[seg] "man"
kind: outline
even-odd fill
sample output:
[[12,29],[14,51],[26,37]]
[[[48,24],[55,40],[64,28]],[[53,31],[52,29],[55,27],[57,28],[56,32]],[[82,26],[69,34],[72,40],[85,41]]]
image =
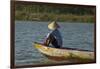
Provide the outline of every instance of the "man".
[[44,45],[49,46],[49,44],[53,44],[51,45],[54,46],[56,48],[60,48],[62,45],[62,37],[58,29],[59,28],[60,28],[58,24],[57,25],[56,21],[53,22],[48,25],[49,30],[50,29],[51,30],[48,34],[44,43]]

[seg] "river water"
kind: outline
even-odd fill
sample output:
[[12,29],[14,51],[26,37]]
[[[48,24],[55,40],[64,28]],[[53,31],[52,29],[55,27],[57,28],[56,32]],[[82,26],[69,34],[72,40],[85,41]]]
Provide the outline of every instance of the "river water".
[[[32,65],[38,64],[49,63],[47,62],[52,63],[52,62],[54,63],[53,61],[48,59],[41,54],[33,45],[33,42],[43,42],[44,39],[49,31],[47,26],[49,22],[45,22],[29,21],[15,21],[15,64],[18,65],[27,65],[34,64]],[[94,51],[94,24],[92,23],[76,23],[62,22],[58,22],[60,26],[60,29],[59,29],[62,35],[63,39],[63,47],[76,48],[86,50]]]

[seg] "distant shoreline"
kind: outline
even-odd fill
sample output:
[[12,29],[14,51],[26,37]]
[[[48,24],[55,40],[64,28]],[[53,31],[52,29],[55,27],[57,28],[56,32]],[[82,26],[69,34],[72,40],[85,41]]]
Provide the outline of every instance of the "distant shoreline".
[[[36,21],[24,20],[15,20],[15,22],[25,22],[23,21],[28,22],[42,22],[49,23],[53,21]],[[89,23],[85,22],[74,22],[62,21],[64,22],[60,21],[56,21],[59,23],[82,23],[93,24],[94,22]]]
[[57,19],[57,21],[62,22],[80,22],[84,23],[85,22],[90,23],[94,23],[95,21],[95,20],[94,16],[90,15],[74,15],[68,14],[66,15],[62,14],[58,15],[54,14],[44,14],[32,15],[28,14],[30,15],[23,14],[25,15],[20,14],[16,14],[15,19],[15,20],[24,21],[22,20],[27,21],[55,21],[53,20]]
[[34,21],[52,21],[56,20],[62,22],[67,22],[65,21],[70,22],[85,22],[90,23],[95,22],[95,8],[93,7],[84,7],[80,8],[82,7],[72,6],[67,6],[62,8],[61,6],[55,7],[51,5],[50,6],[46,5],[41,5],[37,4],[33,5],[27,5],[19,4],[21,5],[16,5],[15,8],[15,20],[19,20]]
[[17,5],[16,3],[15,10],[15,20],[19,20],[30,21],[52,21],[56,20],[62,22],[66,22],[64,21],[71,22],[81,22],[85,23],[83,22],[90,23],[94,23],[95,21],[95,7],[84,7],[70,6],[63,7],[59,6],[56,7],[52,5],[45,5],[35,4],[31,5],[33,4],[29,5],[19,4]]

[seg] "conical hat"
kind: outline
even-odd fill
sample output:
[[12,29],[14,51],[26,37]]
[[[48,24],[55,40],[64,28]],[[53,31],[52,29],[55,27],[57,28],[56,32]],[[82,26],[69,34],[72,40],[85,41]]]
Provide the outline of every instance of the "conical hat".
[[57,21],[55,21],[51,22],[48,26],[48,27],[50,30],[54,30],[60,27],[59,26],[56,22]]

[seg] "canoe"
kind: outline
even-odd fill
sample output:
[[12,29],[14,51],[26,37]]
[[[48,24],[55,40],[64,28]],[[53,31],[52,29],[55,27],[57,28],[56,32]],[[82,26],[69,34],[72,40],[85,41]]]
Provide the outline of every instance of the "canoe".
[[80,50],[76,49],[72,49],[68,48],[65,49],[61,48],[63,49],[49,47],[44,45],[40,43],[35,42],[34,44],[35,48],[37,48],[39,52],[40,52],[44,55],[50,58],[54,58],[60,60],[74,59],[77,59],[75,58],[80,59],[86,59],[93,60],[94,58],[94,52],[92,51]]

